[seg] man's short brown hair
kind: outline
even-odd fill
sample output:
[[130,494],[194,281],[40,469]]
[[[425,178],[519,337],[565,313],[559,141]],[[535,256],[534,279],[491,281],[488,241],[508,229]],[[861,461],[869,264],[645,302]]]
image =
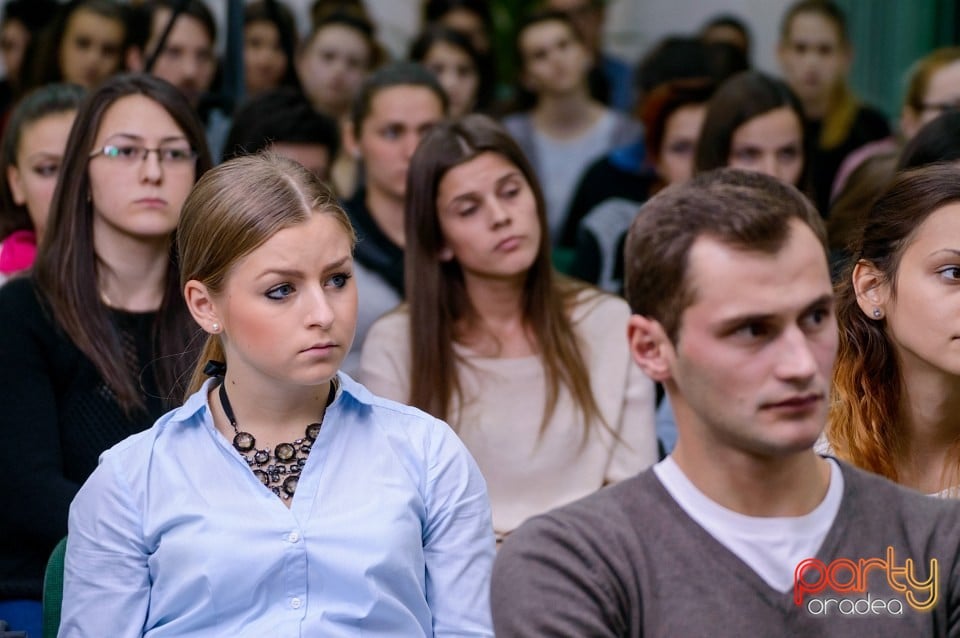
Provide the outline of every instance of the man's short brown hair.
[[789,220],[795,218],[809,226],[824,246],[825,260],[827,255],[826,236],[822,219],[807,198],[796,189],[764,174],[727,168],[702,173],[686,183],[667,188],[643,205],[631,226],[625,249],[625,294],[633,312],[658,321],[673,343],[677,343],[681,316],[686,307],[693,303],[696,294],[686,276],[691,248],[698,238],[705,236],[743,251],[776,254],[789,238]]

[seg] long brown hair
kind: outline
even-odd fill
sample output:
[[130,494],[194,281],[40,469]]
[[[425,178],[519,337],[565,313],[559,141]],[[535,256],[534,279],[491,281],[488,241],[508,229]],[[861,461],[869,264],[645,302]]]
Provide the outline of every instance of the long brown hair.
[[[540,229],[547,229],[544,200],[533,170],[520,148],[503,128],[487,116],[474,114],[458,120],[440,123],[430,130],[421,141],[410,162],[405,210],[405,272],[412,355],[410,403],[442,419],[447,418],[454,399],[462,400],[462,391],[456,370],[457,356],[454,350],[455,324],[471,320],[477,315],[467,292],[461,267],[455,260],[441,262],[438,257],[443,241],[436,204],[437,190],[442,177],[451,169],[487,152],[500,154],[520,170],[534,194]],[[578,409],[582,412],[586,426],[602,418],[593,396],[586,364],[569,313],[577,295],[588,287],[556,276],[552,267],[548,232],[542,232],[537,256],[526,275],[522,306],[525,321],[537,341],[546,376],[547,392],[542,429],[551,418],[561,384],[568,388]]]
[[[860,467],[894,480],[898,480],[897,461],[903,435],[900,425],[904,417],[902,405],[903,383],[901,367],[885,322],[867,316],[858,305],[851,271],[857,262],[868,263],[878,270],[894,296],[899,263],[917,228],[935,211],[946,205],[960,201],[960,173],[953,165],[939,164],[899,173],[871,208],[861,235],[854,246],[853,257],[837,290],[837,316],[840,329],[839,349],[834,375],[834,392],[826,435],[835,453]],[[956,470],[960,470],[960,455],[955,460]]]
[[[196,175],[201,175],[212,165],[202,125],[182,94],[170,84],[147,75],[115,75],[89,95],[80,108],[68,140],[58,182],[53,197],[48,225],[34,265],[34,276],[39,291],[51,308],[55,321],[73,343],[89,358],[128,414],[144,405],[139,383],[124,363],[122,345],[111,323],[107,308],[100,301],[97,272],[101,264],[95,252],[93,232],[93,207],[88,167],[89,156],[105,113],[117,100],[130,95],[144,95],[163,107],[180,128],[197,154]],[[180,293],[177,261],[171,236],[171,255],[167,269],[164,293],[156,319],[154,345],[158,383],[163,397],[171,401],[183,367],[189,335],[190,318]]]
[[[236,262],[259,247],[277,232],[305,221],[316,212],[332,215],[350,238],[352,247],[356,239],[351,223],[330,190],[319,178],[296,162],[271,153],[264,153],[231,159],[210,171],[199,180],[185,202],[177,231],[178,251],[181,257],[181,288],[190,280],[200,281],[213,294],[221,293],[231,268]],[[198,390],[207,377],[203,370],[208,360],[226,361],[223,346],[219,335],[209,335],[186,391],[188,395]]]

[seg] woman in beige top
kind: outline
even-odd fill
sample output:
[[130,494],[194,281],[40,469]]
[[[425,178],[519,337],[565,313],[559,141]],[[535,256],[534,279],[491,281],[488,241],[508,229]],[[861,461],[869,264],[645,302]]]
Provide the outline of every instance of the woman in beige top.
[[435,126],[422,140],[410,163],[405,216],[407,247],[405,257],[407,303],[374,324],[363,347],[361,379],[374,393],[410,403],[452,424],[475,457],[487,480],[498,539],[529,517],[591,493],[602,486],[633,475],[656,461],[653,383],[633,365],[624,341],[629,309],[624,301],[558,275],[552,269],[543,198],[531,168],[518,146],[500,125],[485,116],[474,115]]

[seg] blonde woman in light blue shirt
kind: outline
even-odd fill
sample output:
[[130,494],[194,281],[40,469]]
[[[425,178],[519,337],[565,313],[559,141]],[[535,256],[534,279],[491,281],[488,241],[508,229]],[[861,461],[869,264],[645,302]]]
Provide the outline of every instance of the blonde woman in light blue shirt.
[[489,576],[494,545],[486,487],[474,461],[447,425],[417,410],[375,396],[337,369],[352,344],[358,294],[352,276],[353,228],[324,185],[296,163],[269,155],[237,158],[213,170],[196,186],[185,204],[177,236],[185,298],[195,320],[209,336],[185,405],[161,418],[151,430],[129,438],[107,452],[71,507],[60,636],[492,636],[488,605]]

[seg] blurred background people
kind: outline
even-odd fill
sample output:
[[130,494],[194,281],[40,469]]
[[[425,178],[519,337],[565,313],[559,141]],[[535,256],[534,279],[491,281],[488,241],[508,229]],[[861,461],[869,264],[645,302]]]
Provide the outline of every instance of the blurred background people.
[[533,96],[534,104],[530,110],[505,117],[503,124],[521,147],[533,166],[543,187],[548,219],[548,232],[553,243],[559,242],[575,187],[589,164],[617,146],[637,140],[641,135],[640,125],[619,112],[609,109],[591,97],[587,80],[591,62],[589,52],[567,16],[560,12],[543,11],[532,14],[521,24],[516,37],[521,83]]
[[106,79],[124,68],[124,55],[128,40],[127,22],[128,14],[124,6],[114,0],[74,0],[60,6],[53,20],[31,44],[37,46],[27,57],[26,63],[32,65],[27,86],[31,88],[54,82],[73,83],[88,89],[96,87]]
[[299,163],[324,182],[328,182],[333,161],[340,148],[339,132],[336,122],[331,118],[314,110],[304,96],[297,90],[289,87],[265,92],[249,100],[235,113],[226,144],[224,160],[243,155],[254,154],[264,150],[268,150]]
[[832,184],[842,162],[850,152],[869,142],[887,137],[891,133],[886,117],[876,109],[860,102],[849,86],[847,78],[852,61],[853,47],[848,37],[845,14],[832,0],[800,0],[789,7],[782,21],[778,56],[785,80],[802,104],[805,137],[809,143],[809,163],[813,201],[823,216],[828,214]]
[[592,62],[589,78],[591,95],[606,105],[624,112],[629,112],[633,106],[633,72],[629,63],[604,50],[603,29],[606,17],[606,0],[543,0],[543,6],[548,9],[564,13],[578,31],[591,56]]
[[288,7],[278,0],[257,0],[245,6],[244,13],[244,37],[243,56],[245,91],[246,97],[254,97],[262,93],[284,86],[299,87],[294,61],[298,43],[298,35],[293,16]]
[[481,57],[469,39],[461,32],[441,26],[434,26],[423,32],[411,46],[409,59],[421,64],[436,75],[439,82],[446,92],[450,101],[450,117],[459,117],[478,110],[482,111],[489,107],[493,91],[492,78],[482,76],[483,66]]
[[6,114],[12,105],[23,93],[26,73],[29,66],[26,62],[26,53],[37,34],[45,27],[56,13],[58,4],[55,0],[8,0],[3,6],[0,18],[0,57],[6,74],[0,82],[0,113]]
[[449,422],[471,451],[486,479],[492,505],[494,530],[500,540],[526,519],[635,474],[657,460],[653,383],[632,364],[620,337],[630,311],[623,300],[553,273],[544,203],[532,167],[504,128],[484,115],[439,123],[425,135],[411,162],[407,192],[405,262],[408,303],[379,320],[369,331],[362,353],[361,380],[375,393],[411,404]]
[[68,137],[84,92],[80,86],[54,83],[43,86],[26,95],[14,108],[0,144],[0,174],[3,178],[0,199],[0,280],[31,267],[35,257],[37,244],[42,240]]
[[696,151],[695,171],[699,173],[726,166],[764,173],[805,191],[807,166],[813,161],[806,154],[802,107],[788,86],[782,81],[757,71],[746,71],[731,77],[720,86],[709,101]]
[[398,305],[404,299],[404,249],[406,238],[404,216],[410,161],[423,135],[446,116],[448,109],[447,95],[433,74],[417,63],[399,62],[378,69],[364,84],[355,102],[350,120],[344,130],[343,143],[349,154],[359,159],[365,178],[364,185],[343,204],[357,232],[358,241],[354,254],[354,274],[360,294],[356,334],[352,350],[344,363],[344,370],[353,375],[359,370],[360,356],[367,332],[375,320]]
[[724,43],[735,47],[743,53],[744,58],[748,61],[752,60],[752,40],[750,32],[743,20],[733,14],[721,14],[711,18],[701,27],[700,38],[706,43]]
[[[366,78],[381,62],[381,50],[375,39],[373,26],[361,12],[338,9],[330,13],[321,13],[311,32],[303,42],[297,55],[296,68],[299,80],[305,94],[314,109],[335,119],[342,128],[348,123],[351,109]],[[357,159],[343,150],[334,161],[331,178],[335,192],[342,198],[349,198],[356,193],[361,179]]]
[[176,260],[171,259],[172,241],[181,207],[197,177],[212,165],[199,121],[185,98],[171,85],[146,75],[118,75],[107,80],[82,103],[69,138],[42,242],[30,277],[16,277],[0,287],[0,430],[0,445],[11,450],[30,450],[19,456],[0,510],[0,617],[6,617],[8,604],[39,617],[44,569],[52,549],[66,533],[68,506],[95,466],[101,453],[133,433],[144,430],[183,396],[179,384],[190,365],[191,319],[181,296]]

